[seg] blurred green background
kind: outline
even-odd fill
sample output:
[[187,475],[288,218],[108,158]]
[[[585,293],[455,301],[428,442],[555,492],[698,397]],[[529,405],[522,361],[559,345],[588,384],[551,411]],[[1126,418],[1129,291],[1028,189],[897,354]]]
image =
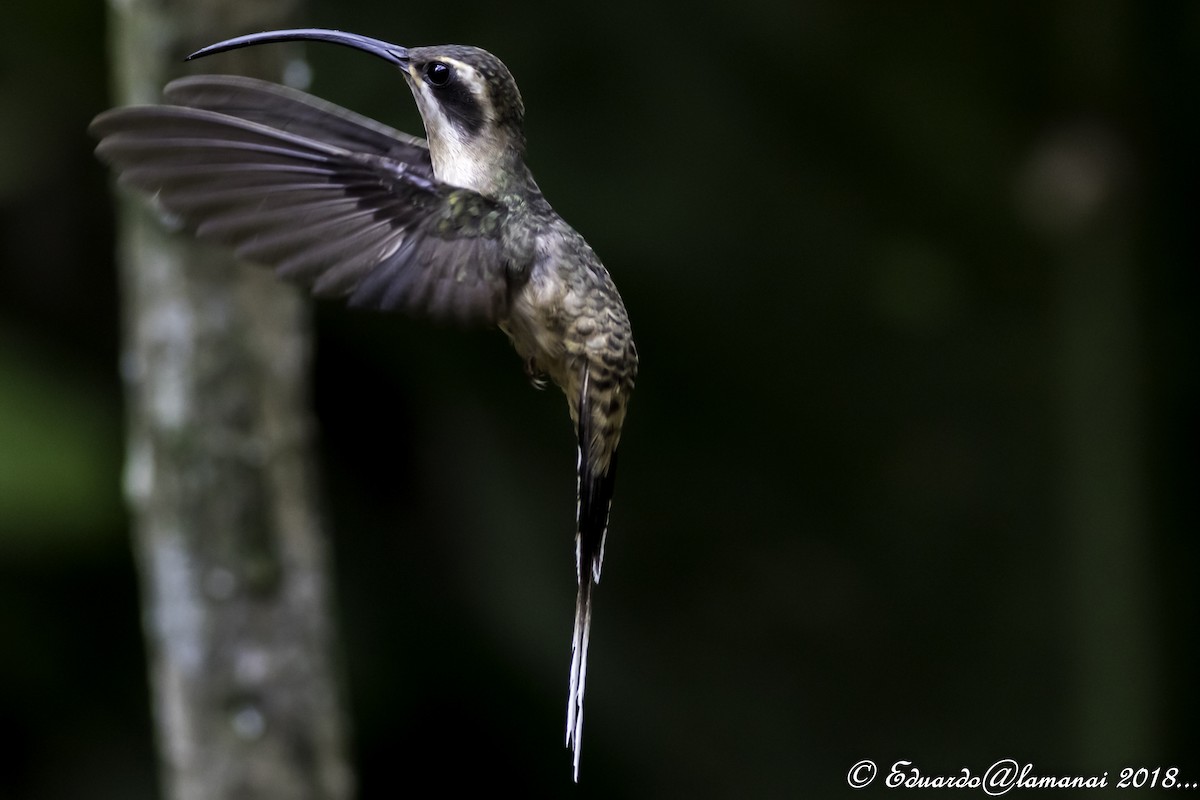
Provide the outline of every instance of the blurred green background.
[[[1121,767],[1175,767],[1200,782],[1196,551],[1196,212],[1200,3],[1111,1],[1003,4],[797,2],[414,4],[316,1],[300,21],[412,44],[472,43],[501,55],[526,98],[530,163],[550,201],[588,238],[615,276],[633,319],[643,368],[628,424],[593,637],[582,786],[572,788],[562,734],[573,598],[574,443],[560,395],[531,392],[503,336],[447,330],[320,305],[314,398],[321,425],[321,464],[337,563],[337,600],[362,797],[377,797],[432,780],[451,793],[502,787],[535,796],[700,797],[841,796],[853,762],[911,760],[926,774],[978,773],[1002,757],[1034,762],[1037,774],[1118,774]],[[157,797],[136,587],[121,496],[122,426],[112,202],[85,126],[108,103],[103,6],[97,2],[8,0],[0,59],[0,727],[18,735],[0,754],[0,798]],[[421,128],[405,85],[378,62],[347,50],[310,46],[316,93],[411,131]]]

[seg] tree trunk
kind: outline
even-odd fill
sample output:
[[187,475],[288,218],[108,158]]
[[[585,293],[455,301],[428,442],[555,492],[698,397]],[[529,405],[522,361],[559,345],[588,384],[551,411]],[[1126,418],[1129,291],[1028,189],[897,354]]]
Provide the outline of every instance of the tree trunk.
[[[124,329],[122,368],[127,390],[128,450],[125,480],[141,577],[154,713],[166,796],[178,800],[218,798],[349,798],[354,780],[346,759],[345,727],[334,667],[335,632],[330,610],[327,544],[316,505],[317,483],[310,449],[315,429],[307,408],[310,349],[308,306],[267,272],[235,264],[222,252],[195,243],[137,198],[122,202],[120,236]],[[110,3],[115,95],[120,104],[157,102],[162,85],[183,70],[182,57],[197,47],[241,33],[287,26],[293,0],[123,0]],[[288,48],[272,46],[223,55],[212,68],[278,79]]]

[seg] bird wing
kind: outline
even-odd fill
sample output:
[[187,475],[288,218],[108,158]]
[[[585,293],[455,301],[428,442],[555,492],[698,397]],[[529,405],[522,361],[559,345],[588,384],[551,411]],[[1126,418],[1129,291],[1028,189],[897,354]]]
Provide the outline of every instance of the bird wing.
[[513,264],[501,235],[506,207],[475,192],[439,182],[432,177],[427,150],[411,137],[394,138],[387,128],[293,90],[221,79],[200,84],[172,83],[178,97],[233,110],[254,93],[272,96],[279,115],[256,112],[262,122],[202,107],[174,106],[136,106],[114,109],[97,116],[89,130],[101,140],[96,153],[119,170],[121,182],[153,193],[158,203],[190,225],[199,237],[229,244],[240,258],[274,266],[279,275],[307,286],[315,295],[347,298],[351,306],[384,310],[399,310],[441,319],[493,323],[504,315],[513,282],[527,274],[524,264]]
[[430,180],[435,179],[426,140],[411,136],[374,120],[304,92],[267,81],[236,75],[196,75],[178,79],[167,84],[162,93],[166,104],[205,109],[266,125],[270,127],[355,152],[371,153],[400,161]]

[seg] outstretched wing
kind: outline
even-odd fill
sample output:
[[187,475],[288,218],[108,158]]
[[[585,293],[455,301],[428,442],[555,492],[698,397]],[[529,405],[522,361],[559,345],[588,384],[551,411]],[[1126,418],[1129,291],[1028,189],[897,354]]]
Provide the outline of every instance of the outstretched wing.
[[195,75],[171,81],[163,90],[164,101],[168,104],[209,110],[250,121],[350,151],[383,156],[403,163],[422,176],[432,181],[434,176],[427,144],[423,139],[411,136],[381,123],[307,93],[274,83],[244,76],[230,75]]
[[171,83],[167,93],[173,100],[197,105],[135,106],[106,111],[94,120],[90,131],[101,139],[96,153],[120,172],[120,182],[151,192],[160,204],[192,226],[198,236],[231,245],[239,257],[276,267],[278,274],[309,287],[316,295],[344,297],[355,307],[406,311],[438,318],[492,323],[504,315],[512,283],[528,274],[505,253],[501,233],[507,210],[499,203],[474,192],[435,181],[426,148],[418,140],[299,92],[259,81],[224,78],[190,79]]

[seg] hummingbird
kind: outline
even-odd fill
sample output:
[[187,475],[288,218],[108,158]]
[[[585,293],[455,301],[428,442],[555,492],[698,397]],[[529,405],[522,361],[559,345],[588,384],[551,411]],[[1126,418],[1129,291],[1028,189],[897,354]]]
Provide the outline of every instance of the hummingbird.
[[524,104],[510,71],[497,57],[480,48],[459,45],[404,47],[357,34],[325,29],[288,29],[238,36],[198,50],[188,60],[259,44],[303,40],[329,42],[365,51],[397,67],[412,92],[427,138],[414,137],[306,93],[249,77],[196,75],[172,81],[164,89],[164,105],[121,107],[97,115],[89,130],[100,139],[96,154],[119,172],[119,182],[149,193],[198,237],[230,245],[240,258],[273,267],[278,275],[308,288],[317,297],[343,298],[350,306],[500,328],[511,341],[532,384],[542,389],[550,380],[563,391],[577,436],[577,499],[575,545],[577,593],[571,655],[565,744],[572,750],[574,780],[578,782],[588,647],[594,590],[600,578],[622,428],[639,367],[627,311],[610,275],[587,242],[550,207],[525,163]]

